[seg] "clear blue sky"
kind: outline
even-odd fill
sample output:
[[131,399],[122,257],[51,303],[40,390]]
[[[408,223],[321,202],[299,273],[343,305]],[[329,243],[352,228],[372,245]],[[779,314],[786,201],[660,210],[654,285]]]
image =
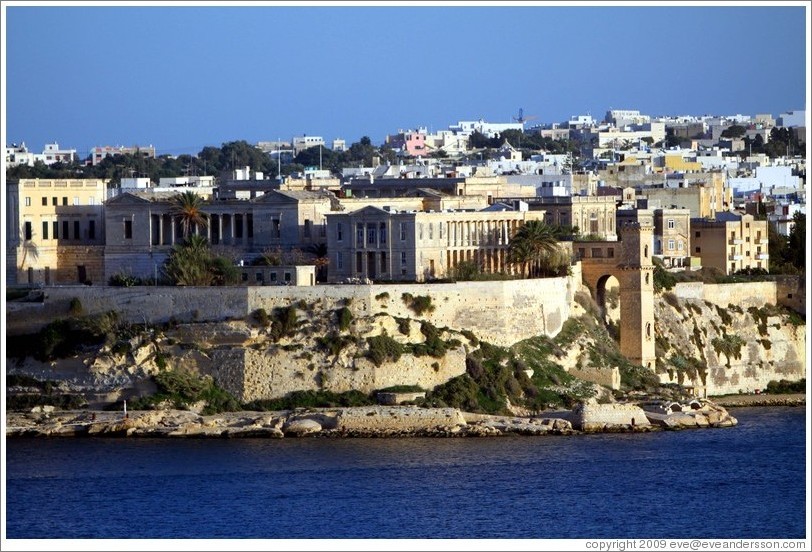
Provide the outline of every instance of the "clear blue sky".
[[6,143],[24,142],[36,153],[51,140],[84,154],[95,145],[154,145],[160,153],[197,153],[204,147],[242,138],[252,143],[304,134],[345,139],[349,145],[366,135],[379,145],[388,133],[423,125],[437,131],[464,119],[508,123],[521,107],[538,122],[556,122],[587,112],[600,119],[608,109],[637,109],[649,115],[778,113],[805,108],[807,80],[806,13],[803,7],[600,6],[442,7],[320,7],[316,6],[190,7],[84,7],[6,6]]

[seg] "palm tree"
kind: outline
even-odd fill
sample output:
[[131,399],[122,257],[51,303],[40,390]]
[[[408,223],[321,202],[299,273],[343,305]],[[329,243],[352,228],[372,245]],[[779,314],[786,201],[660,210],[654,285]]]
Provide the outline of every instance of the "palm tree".
[[193,191],[186,191],[176,195],[172,199],[172,213],[180,218],[183,238],[191,235],[193,229],[196,233],[198,230],[207,226],[208,222],[207,216],[202,212],[203,198]]
[[327,248],[327,245],[323,243],[314,243],[306,247],[305,251],[315,256],[314,264],[315,264],[317,272],[317,281],[324,282],[327,280],[327,267],[329,264],[329,260]]
[[535,220],[528,222],[521,227],[510,241],[508,248],[508,259],[511,263],[521,265],[523,273],[527,277],[536,277],[550,273],[554,266],[560,263],[561,257],[555,228],[546,224],[542,221]]

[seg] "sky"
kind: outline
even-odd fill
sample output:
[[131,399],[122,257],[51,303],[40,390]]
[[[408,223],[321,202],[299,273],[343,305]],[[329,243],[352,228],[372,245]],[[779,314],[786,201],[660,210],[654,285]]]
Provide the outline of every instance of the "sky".
[[425,5],[417,7],[384,5],[212,6],[99,5],[73,6],[4,2],[4,137],[6,144],[25,142],[30,151],[40,153],[46,143],[56,142],[85,156],[92,147],[104,145],[153,145],[159,154],[197,153],[204,147],[241,139],[253,143],[305,135],[345,139],[348,145],[366,136],[379,145],[389,133],[425,126],[432,132],[464,120],[511,122],[521,107],[530,124],[557,122],[586,113],[601,120],[608,109],[636,109],[647,115],[750,115],[806,109],[807,85],[807,12],[802,2],[745,7],[736,4],[649,6],[523,4],[519,6]]

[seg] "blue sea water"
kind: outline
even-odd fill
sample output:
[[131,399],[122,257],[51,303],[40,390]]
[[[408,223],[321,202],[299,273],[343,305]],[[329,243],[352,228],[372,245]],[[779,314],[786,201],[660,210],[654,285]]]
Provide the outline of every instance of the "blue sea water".
[[740,422],[735,428],[637,434],[477,438],[320,439],[279,439],[16,438],[6,440],[6,527],[8,539],[68,538],[72,539],[123,538],[383,539],[462,538],[524,539],[653,538],[805,538],[806,503],[806,411],[799,407],[730,409]]

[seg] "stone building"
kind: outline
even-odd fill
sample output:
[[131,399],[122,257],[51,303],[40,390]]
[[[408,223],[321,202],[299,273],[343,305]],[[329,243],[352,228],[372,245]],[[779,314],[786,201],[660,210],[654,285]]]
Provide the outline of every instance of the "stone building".
[[22,179],[7,183],[7,215],[6,219],[7,253],[7,284],[30,284],[87,283],[102,280],[104,232],[103,202],[105,198],[105,185],[101,179]]
[[[227,256],[246,264],[268,250],[288,251],[326,243],[326,220],[324,215],[334,207],[335,197],[327,192],[291,191],[270,191],[261,196],[251,199],[208,200],[203,203],[202,210],[208,221],[206,228],[198,228],[196,232],[206,237],[211,245]],[[134,191],[122,194],[108,201],[105,206],[106,244],[104,254],[104,273],[106,282],[113,275],[121,273],[143,278],[154,278],[176,244],[182,243],[183,235],[179,218],[173,211],[173,199],[176,194],[171,192]]]
[[753,215],[734,212],[717,213],[715,219],[691,219],[692,244],[694,249],[693,255],[701,258],[702,267],[716,267],[725,274],[732,274],[740,270],[751,268],[769,270],[769,255],[768,222],[755,220]]
[[543,211],[517,211],[506,205],[494,205],[480,211],[400,211],[370,206],[351,212],[335,212],[327,214],[327,246],[330,258],[329,282],[341,282],[356,278],[373,280],[404,281],[422,281],[448,277],[454,268],[464,261],[475,262],[484,272],[506,272],[512,270],[507,264],[507,250],[509,239],[528,220],[543,220]]
[[549,196],[530,198],[505,198],[501,200],[508,203],[518,200],[525,202],[529,205],[531,211],[541,210],[544,214],[543,221],[549,225],[559,225],[563,227],[577,227],[580,235],[594,237],[599,239],[613,241],[617,240],[616,221],[617,206],[620,196]]

